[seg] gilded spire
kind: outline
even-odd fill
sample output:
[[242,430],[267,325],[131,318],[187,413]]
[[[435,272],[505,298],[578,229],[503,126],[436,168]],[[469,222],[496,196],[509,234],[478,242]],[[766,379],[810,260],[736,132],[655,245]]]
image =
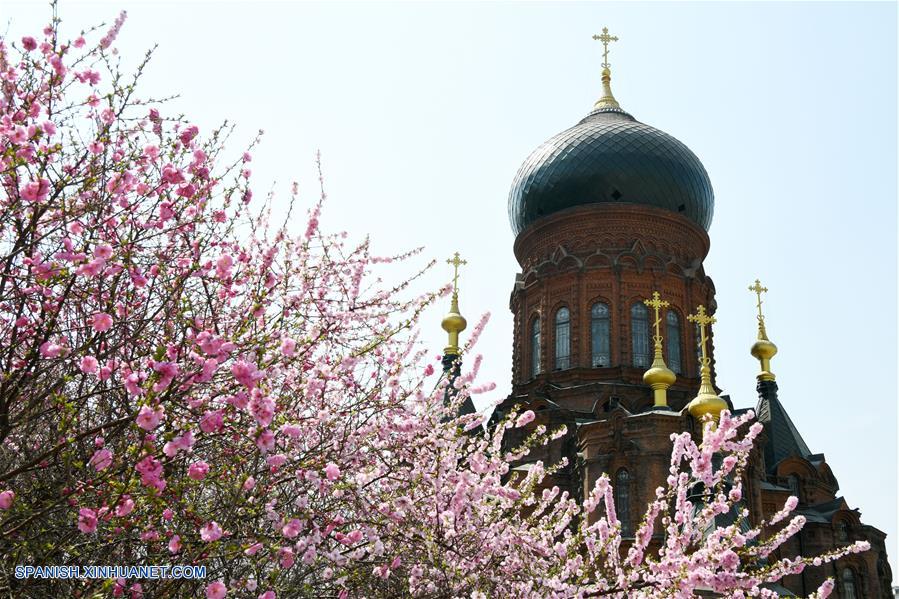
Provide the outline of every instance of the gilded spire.
[[654,327],[654,360],[650,368],[643,375],[644,382],[654,390],[654,408],[668,408],[667,401],[667,388],[676,381],[676,375],[667,366],[662,355],[663,339],[660,328],[661,321],[660,308],[666,308],[670,305],[668,301],[660,300],[660,294],[654,290],[651,299],[644,300],[644,304],[653,309],[655,314]]
[[610,42],[618,41],[619,37],[609,35],[607,27],[604,27],[601,35],[594,35],[593,39],[603,42],[604,49],[603,53],[602,74],[603,94],[594,106],[595,109],[608,108],[620,108],[619,104],[615,99],[612,93],[610,85],[611,76],[610,73],[610,65],[608,61],[608,57],[609,51],[608,46]]
[[701,385],[698,394],[687,406],[689,413],[697,420],[702,421],[707,414],[711,415],[716,422],[721,412],[728,407],[726,402],[717,396],[711,381],[710,359],[707,354],[707,343],[708,339],[706,327],[710,327],[717,321],[714,317],[706,314],[705,306],[699,305],[695,314],[687,315],[688,320],[695,323],[699,326],[701,355],[700,360]]
[[458,284],[459,266],[467,264],[467,261],[460,259],[459,253],[455,252],[453,258],[447,259],[447,263],[454,266],[453,287],[450,311],[444,318],[442,322],[442,327],[448,334],[448,345],[444,350],[445,355],[456,356],[460,353],[459,342],[459,333],[463,331],[467,325],[467,320],[460,314],[458,303]]
[[767,287],[763,287],[757,278],[753,286],[749,286],[749,290],[756,293],[757,297],[758,321],[758,335],[757,340],[751,348],[751,354],[759,360],[761,365],[761,371],[757,376],[758,380],[769,381],[775,381],[775,375],[771,372],[770,363],[771,358],[777,353],[777,348],[775,344],[768,339],[762,309],[762,299],[761,294],[768,291]]

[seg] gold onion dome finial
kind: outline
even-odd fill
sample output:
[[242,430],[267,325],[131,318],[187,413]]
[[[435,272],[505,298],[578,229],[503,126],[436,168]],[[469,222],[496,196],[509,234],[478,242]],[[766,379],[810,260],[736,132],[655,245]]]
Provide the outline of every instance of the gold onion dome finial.
[[761,367],[761,371],[757,376],[758,380],[775,381],[775,375],[771,372],[770,361],[777,352],[777,346],[768,339],[762,309],[762,299],[761,294],[768,291],[767,287],[763,287],[758,279],[756,279],[754,285],[749,286],[749,290],[757,294],[758,324],[758,337],[756,342],[752,346],[750,351],[752,355],[760,361]]
[[467,264],[467,261],[460,259],[459,253],[455,252],[453,258],[447,259],[447,263],[454,267],[453,287],[450,311],[443,319],[441,325],[444,330],[448,333],[448,345],[444,350],[445,355],[458,355],[460,351],[459,344],[459,334],[467,327],[467,322],[460,312],[458,302],[458,284],[459,266]]
[[644,304],[653,309],[655,313],[654,328],[654,360],[651,366],[643,375],[644,382],[652,388],[654,393],[654,408],[667,408],[667,390],[676,380],[676,374],[667,367],[662,354],[662,347],[663,338],[660,331],[660,308],[666,308],[670,305],[668,301],[660,300],[660,294],[654,291],[651,299],[644,300]]
[[697,396],[687,405],[687,409],[692,416],[699,421],[703,420],[706,415],[711,415],[716,422],[722,410],[727,408],[726,402],[717,395],[711,381],[710,359],[707,354],[707,344],[708,338],[706,328],[717,322],[714,317],[706,314],[705,306],[699,305],[695,314],[687,315],[688,320],[695,323],[699,326],[701,355],[700,360],[701,385]]
[[602,42],[604,47],[603,55],[602,72],[602,78],[603,94],[594,105],[594,109],[611,108],[620,108],[619,104],[615,99],[612,93],[610,85],[611,76],[610,73],[610,65],[608,61],[608,57],[609,51],[608,46],[610,42],[618,41],[619,37],[609,35],[607,27],[604,27],[601,35],[593,35],[593,39]]

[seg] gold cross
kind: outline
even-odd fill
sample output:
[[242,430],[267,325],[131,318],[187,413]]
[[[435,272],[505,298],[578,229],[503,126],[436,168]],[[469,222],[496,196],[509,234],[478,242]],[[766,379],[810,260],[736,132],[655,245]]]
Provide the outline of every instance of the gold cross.
[[655,323],[654,321],[655,335],[654,340],[661,340],[660,327],[661,320],[659,312],[660,308],[665,308],[669,306],[669,302],[660,299],[660,294],[656,291],[654,291],[651,299],[644,300],[644,304],[654,309],[655,313]]
[[453,258],[447,260],[446,262],[454,266],[453,289],[453,294],[457,293],[458,289],[458,281],[459,267],[462,265],[466,265],[467,261],[460,258],[459,252],[455,252]]
[[593,35],[592,39],[597,40],[602,42],[604,47],[602,68],[609,68],[610,66],[608,62],[608,44],[611,42],[618,41],[619,38],[615,36],[610,36],[608,33],[608,28],[604,27],[601,35]]
[[706,327],[716,323],[716,319],[712,316],[706,314],[705,306],[699,305],[696,314],[691,314],[687,316],[687,319],[698,324],[700,329],[701,361],[703,365],[708,364],[709,360],[707,356],[706,345],[707,340]]
[[767,287],[762,287],[760,281],[756,278],[754,285],[750,286],[748,290],[755,292],[757,296],[757,300],[758,316],[759,321],[763,321],[764,317],[762,311],[762,303],[761,294],[768,291]]

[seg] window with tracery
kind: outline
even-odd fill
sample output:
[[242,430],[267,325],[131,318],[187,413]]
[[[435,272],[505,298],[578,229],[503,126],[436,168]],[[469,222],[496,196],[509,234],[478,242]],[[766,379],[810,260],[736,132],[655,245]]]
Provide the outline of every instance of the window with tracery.
[[672,311],[668,311],[666,318],[666,340],[668,356],[668,367],[677,374],[682,373],[681,335],[680,332],[680,320],[677,314]]
[[631,321],[633,365],[637,367],[648,367],[651,362],[651,356],[649,326],[648,309],[641,301],[633,305],[631,309]]
[[614,497],[616,514],[621,524],[622,536],[632,536],[632,530],[630,512],[630,488],[631,478],[627,469],[622,468],[617,471],[614,489]]
[[607,367],[611,365],[610,348],[610,314],[609,307],[603,303],[595,303],[591,309],[591,331],[592,367]]
[[532,324],[531,339],[531,374],[533,378],[541,372],[540,356],[540,349],[541,345],[540,332],[540,317],[534,319]]
[[562,307],[556,312],[555,323],[555,369],[559,370],[570,368],[570,313],[567,307]]
[[843,599],[857,599],[858,596],[855,579],[853,571],[849,568],[844,568],[841,575],[841,579],[842,595]]

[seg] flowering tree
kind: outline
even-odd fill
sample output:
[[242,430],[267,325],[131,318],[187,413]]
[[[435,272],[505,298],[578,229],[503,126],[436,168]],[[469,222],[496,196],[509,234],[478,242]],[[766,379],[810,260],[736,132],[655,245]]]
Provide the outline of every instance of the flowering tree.
[[[608,476],[601,475],[584,501],[540,484],[549,471],[538,461],[520,479],[510,475],[510,465],[528,454],[528,448],[549,441],[543,426],[537,427],[519,450],[503,453],[502,441],[508,429],[527,426],[534,418],[533,411],[510,415],[489,435],[469,437],[463,442],[450,432],[413,433],[406,442],[420,457],[408,459],[409,478],[417,480],[412,496],[382,503],[379,509],[400,523],[414,522],[416,526],[396,526],[389,538],[387,551],[401,556],[409,594],[418,596],[527,597],[693,597],[698,592],[711,592],[724,597],[778,597],[761,585],[869,548],[864,541],[821,556],[773,559],[772,553],[805,525],[805,517],[800,515],[789,518],[798,503],[794,496],[768,521],[749,526],[749,513],[742,504],[742,482],[755,439],[762,429],[751,412],[736,418],[724,411],[717,426],[706,421],[702,443],[697,443],[688,431],[672,437],[673,449],[667,483],[658,487],[632,542],[624,542]],[[812,597],[828,597],[834,586],[830,579]],[[462,417],[468,428],[479,422],[478,416]],[[390,573],[382,567],[377,573],[385,577]],[[654,540],[662,547],[650,549]]]
[[[473,386],[479,360],[459,379],[439,381],[413,334],[419,313],[441,294],[412,295],[407,288],[422,271],[408,268],[407,281],[391,287],[376,277],[382,263],[407,263],[417,252],[389,258],[373,257],[367,241],[350,246],[344,234],[327,235],[318,228],[322,201],[313,205],[299,234],[289,231],[292,217],[273,225],[269,201],[257,207],[249,187],[251,154],[227,161],[226,127],[202,136],[197,126],[164,115],[164,103],[137,96],[137,83],[149,56],[130,78],[118,70],[113,44],[125,20],[124,12],[111,27],[63,40],[55,17],[40,36],[0,41],[0,523],[0,575],[10,587],[45,596],[300,596],[568,596],[686,594],[705,586],[740,597],[810,561],[763,562],[802,522],[797,518],[767,541],[755,530],[714,526],[714,517],[739,504],[741,474],[757,425],[741,438],[737,429],[749,420],[724,418],[699,447],[686,434],[676,438],[668,487],[661,489],[632,548],[623,545],[606,477],[583,502],[539,485],[547,470],[537,463],[524,478],[511,477],[510,464],[559,431],[536,430],[524,447],[508,453],[501,444],[506,429],[528,425],[533,413],[512,414],[491,432],[482,432],[482,415],[455,417],[457,406],[471,394],[491,388]],[[160,565],[174,563],[206,566],[206,579],[15,579],[12,569],[19,565]],[[658,555],[647,550],[654,531],[665,534],[666,544]],[[700,507],[686,499],[699,482],[708,490]]]

